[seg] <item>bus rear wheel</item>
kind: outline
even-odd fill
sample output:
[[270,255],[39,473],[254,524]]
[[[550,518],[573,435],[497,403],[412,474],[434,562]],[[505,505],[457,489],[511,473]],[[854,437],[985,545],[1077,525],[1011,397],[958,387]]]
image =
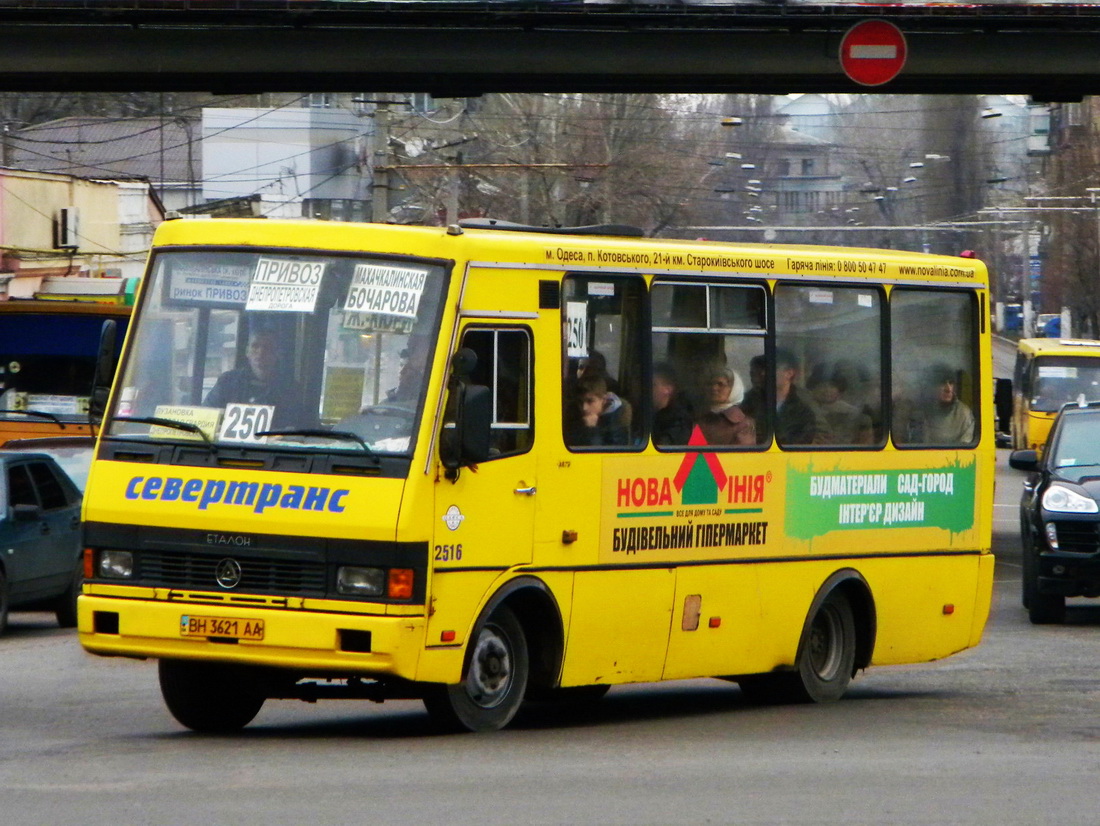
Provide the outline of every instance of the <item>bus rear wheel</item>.
[[511,610],[502,605],[477,629],[470,647],[466,669],[462,681],[456,685],[431,686],[424,695],[425,706],[436,723],[445,729],[461,731],[492,731],[501,729],[512,720],[524,699],[529,673],[528,649],[522,627]]
[[750,701],[787,703],[830,702],[840,699],[849,685],[854,669],[856,646],[856,634],[854,617],[850,602],[844,594],[834,590],[822,602],[810,621],[793,671],[747,677],[738,681],[742,691]]
[[241,729],[254,719],[266,699],[255,674],[247,667],[212,663],[160,659],[158,669],[159,680],[163,698],[169,711],[179,723],[195,731],[205,733],[230,733]]

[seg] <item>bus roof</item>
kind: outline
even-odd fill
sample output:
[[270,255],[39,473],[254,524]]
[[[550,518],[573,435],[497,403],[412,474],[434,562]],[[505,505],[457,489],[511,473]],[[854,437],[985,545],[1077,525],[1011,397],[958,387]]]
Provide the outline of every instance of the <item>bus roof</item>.
[[1018,343],[1018,352],[1034,356],[1041,355],[1077,355],[1100,356],[1100,340],[1073,339],[1037,338],[1021,339]]
[[723,273],[758,274],[764,277],[795,275],[815,280],[909,281],[983,287],[987,282],[986,266],[978,259],[893,250],[827,246],[790,245],[577,234],[480,227],[433,227],[306,220],[240,219],[178,219],[161,223],[154,238],[154,247],[203,245],[248,247],[252,246],[333,250],[408,255],[412,246],[421,255],[447,260],[461,258],[473,262],[514,263],[538,268],[578,271],[597,269],[647,273]]

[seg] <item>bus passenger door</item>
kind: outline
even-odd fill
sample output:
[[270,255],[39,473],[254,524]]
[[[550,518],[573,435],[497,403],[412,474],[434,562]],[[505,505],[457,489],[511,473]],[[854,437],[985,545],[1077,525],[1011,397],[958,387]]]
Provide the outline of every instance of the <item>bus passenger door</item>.
[[[459,347],[472,349],[478,360],[467,381],[490,388],[492,400],[491,458],[474,468],[462,469],[455,481],[441,480],[436,489],[436,521],[432,553],[434,569],[438,573],[451,568],[465,569],[476,568],[486,574],[531,561],[537,488],[533,447],[531,331],[523,327],[484,326],[472,324],[464,328]],[[445,586],[446,578],[436,578],[437,585]]]

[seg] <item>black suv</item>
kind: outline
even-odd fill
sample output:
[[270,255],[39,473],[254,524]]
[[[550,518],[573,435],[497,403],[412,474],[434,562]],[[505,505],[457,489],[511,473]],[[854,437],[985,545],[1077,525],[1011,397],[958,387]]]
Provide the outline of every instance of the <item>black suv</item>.
[[1023,604],[1028,609],[1031,622],[1037,624],[1064,622],[1066,596],[1100,597],[1100,403],[1065,406],[1057,417],[1041,459],[1036,450],[1016,450],[1009,456],[1012,468],[1033,472],[1025,484],[1021,506],[1021,537],[1023,545]]

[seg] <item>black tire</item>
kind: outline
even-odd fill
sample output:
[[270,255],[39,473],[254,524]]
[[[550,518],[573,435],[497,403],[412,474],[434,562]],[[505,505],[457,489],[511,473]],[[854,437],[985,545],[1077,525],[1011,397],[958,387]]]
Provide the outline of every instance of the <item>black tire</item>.
[[84,578],[83,559],[77,561],[73,574],[73,578],[65,592],[58,599],[55,606],[55,613],[59,627],[64,628],[74,628],[78,625],[77,600],[82,592]]
[[240,730],[255,718],[266,699],[255,674],[246,666],[237,666],[214,663],[168,660],[159,660],[158,674],[162,695],[171,715],[185,727],[204,733],[228,733]]
[[1029,618],[1032,624],[1040,625],[1049,624],[1064,624],[1066,614],[1065,597],[1061,595],[1045,594],[1038,592],[1037,588],[1032,593],[1028,605]]
[[1022,553],[1022,567],[1021,594],[1022,604],[1025,609],[1030,609],[1033,596],[1037,591],[1037,583],[1038,567],[1037,560],[1038,550],[1033,540],[1028,539],[1029,534],[1025,532]]
[[1044,594],[1040,592],[1038,582],[1039,571],[1038,556],[1039,550],[1033,541],[1030,546],[1025,545],[1022,564],[1022,603],[1028,611],[1030,622],[1037,625],[1050,624],[1062,624],[1065,620],[1065,597],[1061,595]]
[[528,649],[522,627],[510,609],[501,605],[477,630],[470,644],[462,682],[456,685],[431,686],[425,692],[423,700],[428,712],[440,727],[454,731],[493,731],[501,729],[512,720],[524,699],[529,673]]
[[8,580],[5,572],[0,568],[0,635],[4,634],[7,628],[10,610],[10,597]]
[[801,644],[794,670],[746,677],[738,680],[742,693],[753,703],[780,703],[831,702],[841,699],[849,684],[855,667],[856,637],[854,616],[848,598],[842,593],[834,589],[824,600],[813,615]]

